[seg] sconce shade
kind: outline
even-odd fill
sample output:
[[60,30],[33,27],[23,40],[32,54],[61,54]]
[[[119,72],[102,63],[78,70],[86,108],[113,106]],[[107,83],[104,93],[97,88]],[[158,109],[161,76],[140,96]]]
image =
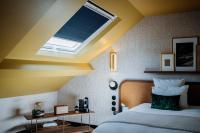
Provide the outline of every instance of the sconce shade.
[[115,52],[110,52],[110,71],[112,72],[116,72],[117,70],[117,53]]

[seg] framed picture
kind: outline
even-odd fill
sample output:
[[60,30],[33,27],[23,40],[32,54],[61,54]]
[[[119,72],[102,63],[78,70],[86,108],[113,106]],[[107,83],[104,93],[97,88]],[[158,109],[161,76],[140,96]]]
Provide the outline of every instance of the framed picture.
[[175,65],[176,71],[196,71],[196,48],[198,41],[198,37],[189,37],[187,38],[173,38],[173,43],[172,50],[173,48],[173,53],[175,53]]
[[164,71],[174,71],[175,70],[174,67],[174,54],[172,53],[161,53],[161,70]]

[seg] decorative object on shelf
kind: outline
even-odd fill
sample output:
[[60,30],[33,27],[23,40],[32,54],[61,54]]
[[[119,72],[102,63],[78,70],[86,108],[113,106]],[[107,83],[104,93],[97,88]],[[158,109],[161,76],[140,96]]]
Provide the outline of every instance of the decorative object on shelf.
[[196,71],[196,48],[198,41],[198,37],[189,37],[185,38],[173,38],[173,53],[175,53],[175,63],[176,71]]
[[89,100],[86,96],[84,99],[79,99],[79,112],[89,112]]
[[174,54],[172,53],[161,53],[161,71],[174,71]]
[[33,117],[41,117],[45,115],[45,112],[43,108],[43,102],[36,102],[34,105],[34,110],[33,108],[32,113]]
[[112,72],[116,72],[117,70],[117,53],[113,51],[111,51],[110,54],[110,71]]
[[59,114],[63,114],[68,113],[68,106],[66,105],[57,105],[55,106],[54,107],[54,112],[57,116]]
[[200,71],[200,44],[198,44],[197,47],[197,71]]
[[111,90],[116,90],[118,87],[118,83],[116,81],[112,80],[109,81],[109,86]]

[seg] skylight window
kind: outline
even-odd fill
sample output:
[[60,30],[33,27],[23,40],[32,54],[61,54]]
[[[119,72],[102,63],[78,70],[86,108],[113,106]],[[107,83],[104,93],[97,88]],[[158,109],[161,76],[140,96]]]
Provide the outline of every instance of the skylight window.
[[66,22],[60,30],[52,37],[48,40],[42,48],[40,48],[40,51],[53,52],[60,53],[64,53],[76,54],[91,41],[102,31],[116,18],[115,16],[89,1],[87,1],[70,19],[70,20]]

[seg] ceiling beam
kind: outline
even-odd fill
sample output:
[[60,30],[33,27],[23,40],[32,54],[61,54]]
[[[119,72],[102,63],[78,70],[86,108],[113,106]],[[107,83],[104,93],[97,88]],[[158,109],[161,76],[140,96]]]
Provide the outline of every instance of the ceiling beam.
[[16,76],[23,77],[54,77],[73,76],[78,76],[90,73],[93,69],[91,65],[87,63],[60,63],[50,62],[32,61],[16,60],[12,60],[8,59],[6,60],[4,60],[0,65],[0,77],[12,77],[14,74],[15,78]]

